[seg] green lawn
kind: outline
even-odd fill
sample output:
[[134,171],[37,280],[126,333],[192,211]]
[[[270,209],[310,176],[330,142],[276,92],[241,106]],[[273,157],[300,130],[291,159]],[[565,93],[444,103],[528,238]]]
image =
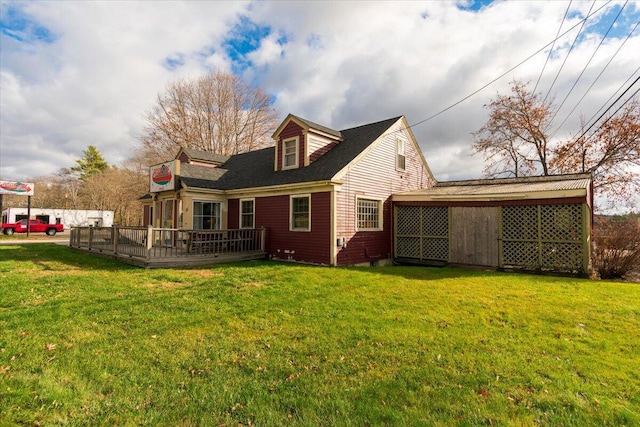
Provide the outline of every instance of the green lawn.
[[0,425],[118,425],[208,426],[225,425],[293,426],[374,425],[640,425],[640,285],[634,284],[478,271],[416,267],[362,268],[327,268],[268,262],[254,262],[181,270],[144,270],[89,256],[55,244],[0,245]]

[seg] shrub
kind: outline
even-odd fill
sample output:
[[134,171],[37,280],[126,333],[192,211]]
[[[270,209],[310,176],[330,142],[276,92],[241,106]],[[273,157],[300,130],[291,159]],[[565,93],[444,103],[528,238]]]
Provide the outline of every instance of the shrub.
[[602,279],[624,278],[631,273],[640,273],[640,220],[634,216],[629,216],[621,219],[599,219],[594,226],[593,233],[594,248],[593,253],[593,265],[595,270]]

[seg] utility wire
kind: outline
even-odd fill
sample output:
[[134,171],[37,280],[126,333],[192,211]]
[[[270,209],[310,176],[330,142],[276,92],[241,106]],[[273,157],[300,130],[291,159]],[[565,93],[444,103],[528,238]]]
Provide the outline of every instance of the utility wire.
[[[575,46],[584,27],[586,25],[587,19],[584,19],[580,28],[573,41],[569,50],[566,55],[562,64],[556,74],[541,103],[544,104],[550,95],[551,91],[554,86],[568,59]],[[594,0],[589,10],[588,17],[595,4],[596,0]]]
[[587,16],[582,20],[564,32],[559,37],[548,43],[525,59],[488,83],[456,102],[424,119],[409,126],[410,129],[421,124],[427,122],[451,109],[465,101],[488,87],[528,61],[535,56],[551,45],[557,40],[561,38],[592,16],[596,14],[608,5],[613,0],[609,0],[595,11]]
[[[639,20],[634,27],[629,33],[625,39],[618,48],[586,91],[570,112],[568,113],[566,117],[553,133],[551,134],[549,138],[552,138],[562,127],[571,116],[573,113],[593,87],[620,51],[624,45],[629,39],[638,27],[640,24]],[[640,67],[626,80],[630,80],[633,75],[640,69]],[[613,96],[605,102],[605,105],[610,100]],[[602,109],[603,107],[599,108]]]
[[[586,130],[581,133],[579,137],[578,137],[573,140],[583,138],[596,124],[608,112],[636,83],[640,80],[640,75],[627,87],[624,92],[620,94],[616,100],[594,121]],[[602,123],[600,125],[589,138],[593,136],[597,130],[601,127],[627,103],[640,91],[640,87],[613,113],[614,114]]]
[[611,30],[627,4],[629,0],[627,0],[621,8],[615,18],[611,23],[607,31],[603,36],[600,41],[600,42],[587,62],[579,75],[575,80],[571,88],[565,96],[562,102],[556,109],[550,120],[552,122],[576,86],[578,82],[582,77],[593,59]]
[[615,90],[612,94],[595,113],[594,112],[590,119],[586,121],[583,127],[587,125],[589,123],[594,120],[595,116],[599,114],[620,91],[626,86],[629,81],[631,81],[638,71],[640,71],[640,67],[638,67],[620,86],[619,88]]
[[534,94],[537,89],[539,83],[545,70],[551,56],[553,52],[554,46],[555,48],[555,43],[558,39],[560,32],[565,21],[567,17],[572,1],[573,0],[569,0],[569,2],[566,10],[560,25],[557,32],[556,37],[553,42],[541,71],[539,75],[533,90]]

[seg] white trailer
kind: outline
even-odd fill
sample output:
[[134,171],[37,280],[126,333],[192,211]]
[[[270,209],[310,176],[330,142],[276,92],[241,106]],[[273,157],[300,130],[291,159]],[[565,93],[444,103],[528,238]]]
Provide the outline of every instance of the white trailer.
[[[106,210],[84,210],[62,209],[36,208],[31,208],[31,219],[40,219],[42,222],[50,224],[60,223],[64,225],[65,231],[71,227],[86,226],[91,226],[110,227],[113,225],[114,211]],[[17,208],[13,207],[5,209],[2,213],[2,223],[14,223],[22,219],[26,219],[28,215],[28,208]]]

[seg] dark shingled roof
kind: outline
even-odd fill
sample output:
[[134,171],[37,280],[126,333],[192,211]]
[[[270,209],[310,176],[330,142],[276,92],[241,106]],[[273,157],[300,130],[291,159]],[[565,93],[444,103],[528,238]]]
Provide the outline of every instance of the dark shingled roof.
[[218,164],[224,164],[228,160],[230,156],[223,155],[207,151],[185,148],[181,150],[192,160]]
[[337,131],[327,127],[318,124],[302,118],[291,114],[290,116],[298,120],[303,123],[307,126],[312,129],[315,129],[323,132],[340,138],[342,135],[340,131]]
[[192,165],[181,165],[181,181],[189,187],[225,190],[229,190],[330,180],[376,140],[391,126],[401,118],[400,116],[382,121],[344,130],[340,132],[344,140],[308,166],[299,168],[279,171],[274,170],[275,151],[273,147],[232,156],[222,166],[214,168]]

